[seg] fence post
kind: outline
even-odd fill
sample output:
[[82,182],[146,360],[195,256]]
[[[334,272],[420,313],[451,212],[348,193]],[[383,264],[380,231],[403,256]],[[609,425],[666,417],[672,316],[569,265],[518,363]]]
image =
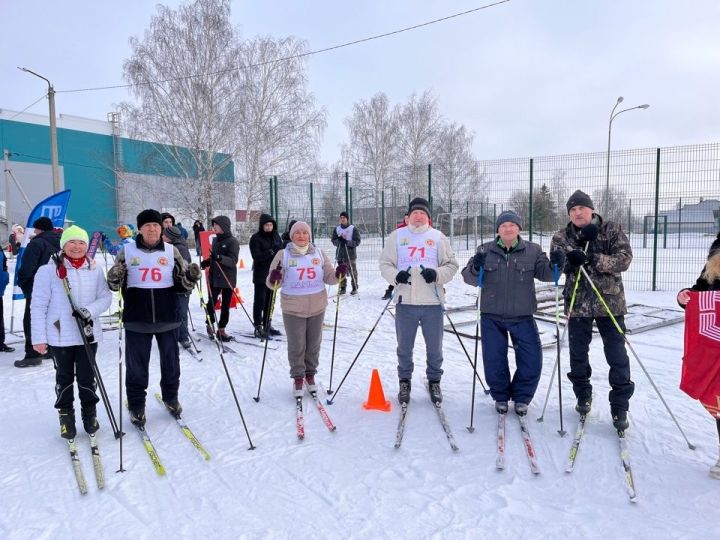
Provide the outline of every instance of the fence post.
[[311,181],[309,185],[310,189],[310,205],[311,227],[311,242],[315,243],[314,238],[315,231],[314,208],[314,197],[313,184]]
[[469,228],[470,222],[469,201],[466,201],[466,224],[465,228],[466,234],[466,250],[470,249],[469,248]]
[[663,233],[663,249],[667,249],[667,241],[668,229],[667,231],[668,225],[668,216],[664,214],[663,219],[664,230]]
[[348,171],[346,171],[345,174],[345,211],[349,213],[350,201],[349,175]]
[[659,202],[660,180],[660,153],[661,149],[657,147],[656,156],[656,166],[655,199],[654,222],[653,262],[652,267],[652,291],[657,291],[657,253],[658,247],[657,242],[658,238],[658,222]]
[[530,157],[529,178],[529,205],[528,218],[529,228],[528,233],[529,241],[533,241],[533,183],[534,163],[534,159]]
[[678,248],[682,247],[681,246],[681,236],[682,214],[682,198],[679,199],[678,212],[678,225],[677,229],[678,237]]
[[279,218],[275,215],[274,210],[274,202],[273,181],[273,177],[269,177],[269,204],[270,214],[272,215],[273,219],[277,220]]
[[350,198],[349,201],[349,208],[348,212],[349,216],[349,221],[354,224],[353,215],[353,191],[351,186],[349,189]]
[[627,233],[629,237],[632,231],[632,215],[631,211],[632,205],[632,199],[629,199],[628,204],[628,226]]
[[428,163],[428,200],[430,208],[430,212],[432,216],[433,211],[433,207],[432,186],[432,165]]
[[279,207],[278,188],[278,184],[277,175],[275,175],[274,178],[274,194],[275,208],[275,212],[276,220],[279,219]]
[[385,231],[385,201],[384,190],[382,190],[381,193],[381,231],[382,245],[384,249]]

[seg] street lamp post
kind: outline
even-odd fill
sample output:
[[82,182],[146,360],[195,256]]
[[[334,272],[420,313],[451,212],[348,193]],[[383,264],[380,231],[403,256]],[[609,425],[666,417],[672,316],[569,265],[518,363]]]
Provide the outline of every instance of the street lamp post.
[[60,191],[59,167],[58,158],[57,133],[56,123],[55,102],[55,92],[52,84],[48,79],[26,68],[18,67],[20,69],[46,81],[48,85],[49,113],[50,131],[50,139],[51,147],[50,151],[51,157],[51,164],[53,187],[53,194]]
[[609,195],[610,160],[611,138],[611,133],[613,120],[619,115],[625,112],[637,109],[645,109],[649,108],[650,104],[645,104],[620,110],[616,113],[615,111],[619,104],[623,102],[624,99],[621,95],[617,100],[611,112],[609,121],[608,132],[607,158],[606,169],[606,180],[603,209],[603,213],[607,214],[609,209],[608,207],[610,198]]

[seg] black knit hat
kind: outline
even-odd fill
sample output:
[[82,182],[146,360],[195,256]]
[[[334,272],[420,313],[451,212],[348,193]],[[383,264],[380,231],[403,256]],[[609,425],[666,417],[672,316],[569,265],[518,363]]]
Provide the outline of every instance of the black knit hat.
[[42,216],[33,222],[33,228],[38,229],[45,232],[54,230],[53,222],[46,216]]
[[579,206],[584,206],[594,210],[594,205],[589,195],[580,190],[576,190],[569,198],[566,204],[568,215],[572,207]]
[[498,231],[500,226],[504,223],[508,222],[515,223],[522,230],[522,222],[520,216],[515,212],[511,210],[507,210],[498,215],[495,222],[496,232]]
[[348,219],[349,221],[349,216],[347,212],[343,211],[339,214],[339,217],[344,217]]
[[169,213],[165,212],[160,214],[161,220],[161,224],[165,219],[170,218],[174,226],[176,223],[176,221],[173,215]]
[[151,209],[147,209],[140,212],[137,216],[137,228],[140,229],[144,224],[149,223],[158,223],[162,228],[162,219],[161,215],[157,210]]
[[408,215],[412,213],[415,210],[420,210],[426,213],[431,218],[430,211],[429,202],[425,199],[420,197],[416,197],[410,202],[408,210]]

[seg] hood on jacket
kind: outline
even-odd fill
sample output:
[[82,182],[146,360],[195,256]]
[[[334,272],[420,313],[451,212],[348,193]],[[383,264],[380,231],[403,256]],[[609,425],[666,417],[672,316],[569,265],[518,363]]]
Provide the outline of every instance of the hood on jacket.
[[268,214],[263,214],[260,215],[258,228],[258,232],[262,234],[266,232],[263,229],[264,225],[268,223],[273,223],[273,230],[271,234],[277,233],[277,224],[275,220]]
[[62,231],[54,230],[49,231],[45,231],[40,234],[34,236],[31,240],[41,241],[46,243],[52,248],[59,250],[60,248],[60,240],[62,235]]
[[231,234],[231,223],[229,217],[222,215],[216,217],[211,220],[211,224],[215,224],[219,225],[225,234]]

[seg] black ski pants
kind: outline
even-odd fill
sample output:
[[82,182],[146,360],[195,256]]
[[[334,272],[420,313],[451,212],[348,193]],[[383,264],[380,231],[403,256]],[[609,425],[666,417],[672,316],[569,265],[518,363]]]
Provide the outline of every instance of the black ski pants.
[[254,290],[253,313],[253,321],[255,326],[267,327],[271,301],[272,297],[272,290],[267,287],[264,283],[254,283]]
[[221,309],[220,318],[218,324],[218,328],[223,329],[226,327],[229,321],[229,311],[231,300],[233,293],[233,289],[229,288],[211,287],[210,290],[210,297],[207,306],[208,314],[213,324],[216,320],[215,311],[215,304],[219,295],[221,298]]
[[[609,366],[609,381],[611,388],[609,395],[611,410],[629,410],[629,401],[634,392],[634,384],[630,378],[630,366],[623,335],[619,332],[609,317],[594,317],[603,342],[605,358]],[[592,371],[589,360],[589,346],[592,339],[592,329],[593,317],[578,317],[570,316],[569,323],[570,370],[568,377],[572,383],[575,396],[579,398],[587,398],[592,396],[592,386],[590,382]],[[616,322],[625,333],[624,316],[615,316]]]
[[[96,382],[94,372],[84,346],[51,347],[56,373],[56,383],[55,388],[56,396],[55,409],[73,409],[74,396],[73,391],[73,382],[77,379],[79,399],[82,407],[95,406],[99,399],[96,393]],[[97,350],[97,343],[89,344],[94,356]]]
[[126,391],[129,410],[137,410],[145,407],[146,393],[149,382],[149,364],[153,337],[155,337],[159,351],[161,375],[160,384],[162,398],[166,401],[177,398],[178,394],[180,374],[179,349],[177,339],[177,329],[154,333],[141,333],[125,329]]

